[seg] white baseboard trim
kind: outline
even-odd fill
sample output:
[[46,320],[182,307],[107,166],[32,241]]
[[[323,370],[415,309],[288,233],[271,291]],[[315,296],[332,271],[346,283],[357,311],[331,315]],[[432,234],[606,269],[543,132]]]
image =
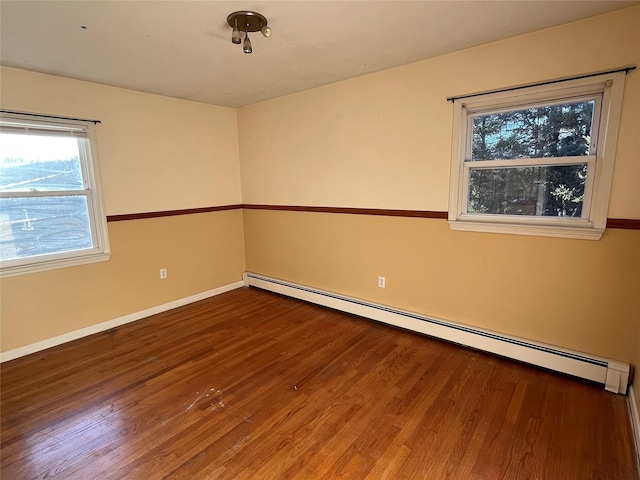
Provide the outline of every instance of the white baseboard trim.
[[144,310],[67,333],[8,351],[0,353],[0,363],[8,361],[68,342],[145,318],[160,313],[233,290],[244,286],[243,280],[226,285],[207,291]]
[[637,406],[633,385],[629,386],[629,387],[627,400],[630,414],[630,420],[632,428],[635,448],[636,456],[636,461],[640,470],[640,417]]
[[599,383],[604,385],[605,389],[614,393],[626,394],[629,376],[629,364],[515,337],[397,309],[391,307],[304,286],[248,272],[243,275],[245,284],[367,318],[380,322],[513,359]]

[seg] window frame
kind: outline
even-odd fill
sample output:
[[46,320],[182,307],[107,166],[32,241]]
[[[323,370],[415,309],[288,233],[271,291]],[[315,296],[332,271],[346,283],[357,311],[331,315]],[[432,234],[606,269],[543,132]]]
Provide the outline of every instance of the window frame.
[[0,278],[104,261],[110,259],[110,248],[106,218],[102,194],[100,172],[96,142],[95,122],[76,119],[60,119],[46,115],[1,111],[0,116],[0,123],[8,125],[7,131],[23,129],[22,134],[29,135],[30,125],[34,136],[48,132],[86,139],[86,142],[79,142],[78,146],[83,185],[81,189],[69,190],[56,190],[29,192],[0,192],[2,198],[52,197],[61,196],[81,196],[86,198],[90,232],[93,244],[91,248],[23,257],[0,261]]
[[[597,240],[605,232],[623,94],[626,73],[622,71],[588,77],[477,95],[454,102],[453,129],[448,222],[452,230],[575,238]],[[472,123],[474,115],[493,113],[509,110],[578,100],[594,96],[601,96],[594,106],[590,152],[588,156],[531,159],[471,161]],[[581,218],[471,213],[467,212],[470,174],[471,169],[486,168],[512,168],[518,166],[545,166],[578,164],[587,163],[587,177]]]

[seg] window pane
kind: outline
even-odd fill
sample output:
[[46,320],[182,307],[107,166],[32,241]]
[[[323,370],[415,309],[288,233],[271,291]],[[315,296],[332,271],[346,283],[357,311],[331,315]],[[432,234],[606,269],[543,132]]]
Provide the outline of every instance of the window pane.
[[587,164],[573,164],[575,165],[482,169],[471,169],[469,183],[469,200],[467,208],[468,213],[566,217],[581,218],[587,170]]
[[3,134],[0,137],[0,191],[43,191],[66,190],[83,190],[83,184],[78,141],[86,141],[74,138],[33,135]]
[[87,200],[85,196],[70,196],[15,198],[6,198],[0,199],[0,260],[7,260],[16,258],[93,248],[93,243],[88,214]]
[[592,119],[595,102],[591,100],[564,104],[543,106],[477,116],[473,116],[472,161],[529,158],[560,157],[589,155]]

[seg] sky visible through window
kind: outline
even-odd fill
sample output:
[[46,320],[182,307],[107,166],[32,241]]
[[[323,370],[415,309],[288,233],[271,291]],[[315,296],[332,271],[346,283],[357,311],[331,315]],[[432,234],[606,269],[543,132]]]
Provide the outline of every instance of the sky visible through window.
[[77,139],[72,137],[63,137],[43,136],[39,137],[37,143],[32,135],[8,134],[2,134],[0,141],[0,162],[4,165],[10,163],[28,163],[38,161],[50,161],[70,158],[70,152],[74,152],[71,157],[77,155],[78,150],[77,143]]

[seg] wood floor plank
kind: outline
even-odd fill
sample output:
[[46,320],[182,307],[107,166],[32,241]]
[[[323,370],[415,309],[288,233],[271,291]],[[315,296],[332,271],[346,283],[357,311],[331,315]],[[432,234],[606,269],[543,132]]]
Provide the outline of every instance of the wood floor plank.
[[256,289],[242,288],[1,365],[0,474],[7,479],[230,479],[487,479],[638,480],[626,399],[594,385]]

